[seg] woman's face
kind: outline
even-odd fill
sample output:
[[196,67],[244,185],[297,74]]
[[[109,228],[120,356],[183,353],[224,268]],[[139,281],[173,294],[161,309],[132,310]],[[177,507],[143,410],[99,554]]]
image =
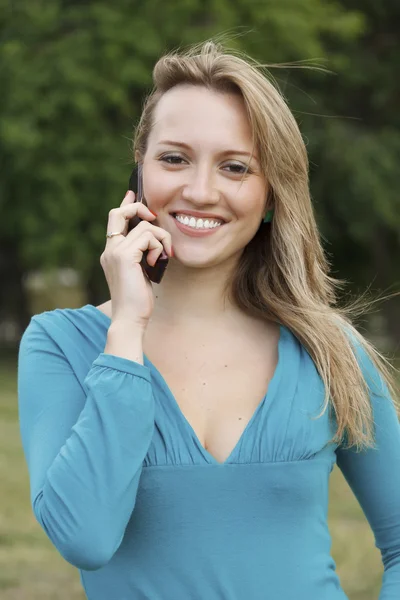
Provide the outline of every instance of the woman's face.
[[[179,262],[191,267],[206,267],[237,259],[258,230],[266,209],[267,183],[260,167],[256,148],[252,157],[253,141],[243,101],[240,96],[228,93],[218,93],[202,87],[183,85],[172,89],[161,98],[155,110],[154,122],[143,161],[143,183],[144,195],[149,207],[159,215],[154,223],[171,233],[175,256]],[[198,218],[202,217],[204,225],[209,225],[213,216],[223,221],[222,225],[209,229],[200,228]],[[190,218],[190,213],[200,213],[192,215],[197,219],[182,228],[174,215]],[[199,230],[211,232],[206,235],[198,235]]]

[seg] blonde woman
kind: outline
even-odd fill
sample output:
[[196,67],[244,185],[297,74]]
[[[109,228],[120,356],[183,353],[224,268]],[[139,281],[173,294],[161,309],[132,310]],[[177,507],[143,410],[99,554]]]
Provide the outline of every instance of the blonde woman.
[[[352,307],[339,309],[335,303],[338,281],[329,276],[310,199],[306,150],[294,117],[264,69],[246,56],[230,53],[211,41],[184,52],[173,52],[159,59],[154,69],[154,91],[146,100],[134,142],[135,160],[143,170],[144,202],[136,202],[132,191],[109,213],[106,245],[100,260],[111,295],[103,305],[48,311],[33,317],[21,341],[19,357],[19,402],[21,435],[30,475],[32,509],[38,521],[61,555],[79,570],[88,600],[341,600],[345,599],[330,552],[331,540],[327,524],[329,476],[336,461],[354,491],[373,529],[385,569],[380,600],[397,600],[400,596],[400,430],[389,364],[352,326]],[[140,264],[146,251],[148,264],[153,267],[164,249],[170,261],[160,284],[151,283]],[[142,221],[129,231],[129,221],[136,216]]]

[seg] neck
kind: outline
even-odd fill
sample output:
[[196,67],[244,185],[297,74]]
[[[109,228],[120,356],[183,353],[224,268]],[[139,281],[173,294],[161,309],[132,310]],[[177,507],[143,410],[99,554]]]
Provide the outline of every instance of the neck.
[[171,260],[160,284],[153,284],[155,295],[155,304],[151,321],[168,324],[181,325],[197,325],[204,326],[206,321],[208,326],[214,323],[228,322],[243,312],[229,299],[229,294],[224,293],[227,277],[232,271],[233,265],[228,269],[226,263],[212,267],[204,268],[186,267],[177,261]]

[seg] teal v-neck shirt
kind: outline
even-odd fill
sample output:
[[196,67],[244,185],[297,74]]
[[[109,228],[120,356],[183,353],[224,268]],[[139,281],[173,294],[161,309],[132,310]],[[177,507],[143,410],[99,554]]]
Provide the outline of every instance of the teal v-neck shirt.
[[380,600],[400,600],[400,425],[392,401],[365,352],[358,355],[370,386],[376,429],[376,448],[359,453],[328,442],[336,432],[327,412],[318,419],[324,399],[323,383],[307,351],[287,327],[280,326],[279,361],[267,391],[226,462],[219,463],[204,449],[157,368],[145,357],[144,365],[104,352],[110,319],[90,303],[78,309],[59,309],[34,316],[22,337],[19,350],[18,393],[21,438],[29,472],[32,508],[38,521],[60,554],[79,570],[88,600],[345,600],[331,554],[331,539],[327,524],[329,476],[336,461],[368,517],[385,568]]

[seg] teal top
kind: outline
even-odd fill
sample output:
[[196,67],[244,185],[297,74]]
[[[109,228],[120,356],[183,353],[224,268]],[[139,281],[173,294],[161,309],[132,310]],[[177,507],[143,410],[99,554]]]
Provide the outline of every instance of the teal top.
[[58,309],[33,316],[22,337],[19,350],[18,393],[21,437],[30,477],[31,501],[35,517],[61,555],[78,569],[88,600],[244,600],[323,600],[345,600],[330,552],[331,539],[327,524],[329,477],[336,460],[367,516],[381,552],[384,570],[380,600],[400,600],[400,424],[385,386],[364,352],[357,353],[370,386],[376,429],[377,448],[358,453],[328,442],[336,432],[327,412],[318,419],[324,397],[323,383],[310,356],[288,328],[280,326],[279,361],[267,391],[226,462],[220,463],[204,449],[157,368],[145,356],[144,365],[104,352],[110,319],[90,303],[78,309]]

